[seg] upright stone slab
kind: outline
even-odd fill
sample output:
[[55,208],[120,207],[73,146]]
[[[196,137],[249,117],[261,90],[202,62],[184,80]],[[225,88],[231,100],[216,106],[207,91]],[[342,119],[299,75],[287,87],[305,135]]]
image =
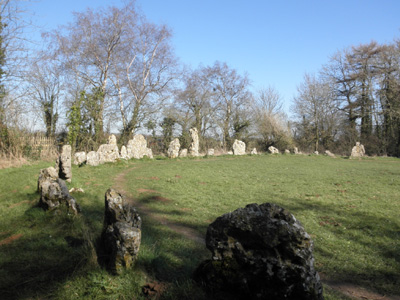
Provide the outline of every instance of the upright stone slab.
[[84,151],[80,152],[76,152],[74,155],[74,162],[72,162],[76,165],[81,165],[85,163],[86,163],[87,157],[86,152],[82,152]]
[[187,157],[188,155],[188,151],[185,147],[184,149],[181,149],[179,153],[179,157]]
[[140,159],[144,157],[144,156],[148,156],[149,158],[153,158],[152,152],[150,148],[147,147],[147,142],[144,136],[140,134],[136,134],[138,135],[134,135],[133,139],[128,141],[127,148],[127,154],[130,160],[131,158]]
[[51,167],[45,169],[41,169],[38,180],[38,191],[40,195],[39,206],[47,210],[55,210],[65,205],[69,211],[70,211],[74,214],[78,214],[80,212],[80,208],[78,204],[74,198],[70,195],[67,187],[64,181],[58,177],[58,174],[55,168]]
[[72,176],[72,171],[71,164],[72,160],[71,147],[70,145],[64,145],[59,156],[56,161],[56,170],[58,173],[59,178],[60,178],[69,182],[71,182]]
[[95,151],[89,151],[87,155],[87,162],[86,160],[87,165],[94,166],[98,166],[99,164],[99,154]]
[[280,153],[278,149],[272,146],[268,147],[269,152],[272,154],[279,154]]
[[122,195],[113,189],[107,189],[105,196],[105,213],[103,230],[101,236],[101,242],[102,250],[106,257],[106,262],[108,269],[114,273],[120,274],[124,270],[132,267],[137,257],[139,251],[141,240],[141,219],[136,210]]
[[319,276],[314,268],[313,243],[310,237],[296,218],[286,210],[274,204],[266,203],[261,205],[251,204],[219,217],[208,227],[206,237],[206,246],[211,252],[211,259],[200,264],[194,275],[196,281],[202,283],[209,292],[214,295],[224,293],[223,299],[259,299],[280,300],[284,299],[295,300],[323,300],[322,287]]
[[360,158],[364,156],[365,154],[365,149],[363,145],[359,142],[356,142],[356,146],[352,147],[351,158]]
[[176,139],[172,140],[167,151],[167,154],[169,158],[177,158],[179,155],[180,143],[178,138],[174,138]]
[[235,155],[244,155],[246,154],[245,149],[246,151],[246,144],[242,141],[235,139],[232,147],[234,156]]
[[198,132],[197,128],[193,128],[189,130],[191,137],[191,144],[189,148],[189,155],[193,157],[195,157],[199,156],[199,141]]
[[214,156],[215,152],[213,148],[211,148],[207,150],[207,156]]
[[126,147],[123,145],[121,148],[120,154],[120,158],[123,159],[129,159],[129,156],[128,156]]
[[109,162],[114,162],[118,159],[120,158],[118,146],[117,144],[115,135],[111,135],[108,139],[108,143],[100,145],[100,146],[97,152],[99,157],[99,163],[101,164]]
[[111,134],[108,138],[107,144],[112,145],[117,145],[117,140],[115,135],[113,134]]
[[253,148],[251,151],[251,155],[257,155],[258,153],[256,148]]

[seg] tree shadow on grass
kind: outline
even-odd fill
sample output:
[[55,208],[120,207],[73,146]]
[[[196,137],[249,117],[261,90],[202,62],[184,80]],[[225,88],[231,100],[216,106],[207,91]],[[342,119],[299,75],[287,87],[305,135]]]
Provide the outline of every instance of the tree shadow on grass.
[[[383,294],[388,294],[400,295],[400,253],[399,249],[400,231],[400,227],[398,221],[385,218],[373,214],[374,212],[361,211],[354,209],[350,211],[344,211],[342,207],[333,204],[313,203],[299,199],[290,199],[292,204],[286,204],[285,207],[295,215],[304,211],[308,212],[313,211],[313,215],[317,216],[317,221],[321,228],[318,238],[323,239],[328,235],[334,235],[340,244],[348,244],[355,249],[364,249],[363,253],[374,253],[377,260],[385,262],[384,265],[358,268],[352,264],[351,260],[340,268],[336,268],[334,274],[327,274],[328,278],[337,281],[351,283],[361,286],[366,289],[372,289]],[[316,247],[316,250],[320,256],[330,260],[334,259],[334,255],[325,247]],[[371,264],[371,262],[366,262],[366,264]],[[384,241],[380,238],[385,237]],[[390,268],[384,267],[390,265]]]
[[84,241],[84,237],[77,232],[67,227],[74,227],[73,223],[80,217],[66,216],[55,216],[48,212],[44,212],[40,207],[32,207],[26,211],[24,215],[17,220],[12,220],[18,224],[22,224],[19,230],[23,232],[21,238],[5,245],[0,246],[0,294],[3,299],[40,298],[49,296],[56,289],[58,284],[64,281],[86,265],[88,257],[88,248]]

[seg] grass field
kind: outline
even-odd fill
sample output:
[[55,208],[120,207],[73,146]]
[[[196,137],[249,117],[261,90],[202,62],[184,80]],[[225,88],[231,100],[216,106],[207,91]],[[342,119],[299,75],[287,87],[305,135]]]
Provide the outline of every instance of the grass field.
[[[204,237],[208,224],[220,215],[251,203],[271,202],[286,208],[297,217],[314,240],[316,267],[324,281],[325,299],[348,299],[339,290],[331,288],[331,283],[344,283],[382,295],[400,296],[400,160],[392,158],[367,158],[362,160],[336,159],[322,156],[261,155],[239,157],[227,156],[191,159],[123,161],[96,167],[73,167],[73,178],[70,187],[82,187],[86,193],[73,195],[82,207],[82,216],[57,216],[45,212],[36,206],[39,198],[36,189],[39,170],[53,164],[39,163],[34,165],[0,170],[0,299],[143,299],[141,288],[144,284],[155,281],[161,282],[164,289],[162,299],[207,299],[206,295],[191,281],[191,275],[198,264],[211,255],[198,237]],[[96,241],[101,232],[104,212],[104,193],[110,187],[114,187],[135,201],[143,218],[141,247],[138,260],[134,268],[117,277],[106,272],[96,262]]]

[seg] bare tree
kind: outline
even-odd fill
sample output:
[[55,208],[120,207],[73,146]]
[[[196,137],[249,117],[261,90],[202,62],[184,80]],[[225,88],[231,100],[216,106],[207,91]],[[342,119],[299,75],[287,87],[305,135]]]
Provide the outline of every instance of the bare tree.
[[291,138],[290,131],[287,125],[287,117],[282,108],[282,100],[280,95],[272,86],[264,89],[259,90],[255,98],[254,107],[255,124],[256,132],[261,136],[264,149],[266,150],[269,146],[275,146],[279,148],[288,148],[291,144]]
[[68,25],[64,26],[48,35],[55,44],[56,53],[64,68],[72,75],[77,77],[87,85],[91,86],[91,93],[98,95],[97,100],[95,122],[95,133],[97,140],[102,138],[104,127],[104,113],[106,106],[105,102],[108,96],[109,77],[112,69],[116,64],[115,60],[121,43],[121,38],[126,29],[126,18],[135,16],[128,16],[125,14],[126,8],[109,7],[108,9],[102,8],[97,10],[89,9],[82,13],[78,12],[74,13],[74,21]]
[[221,129],[222,133],[223,148],[226,150],[230,145],[232,136],[238,137],[245,129],[249,127],[250,123],[246,116],[247,114],[246,109],[250,107],[250,103],[252,99],[251,94],[248,89],[250,83],[247,75],[240,75],[235,69],[231,69],[226,63],[221,63],[217,61],[212,67],[207,67],[207,78],[218,103],[217,120]]
[[329,143],[333,141],[334,137],[338,132],[338,120],[340,120],[334,101],[331,84],[320,79],[313,75],[305,74],[304,78],[304,82],[299,85],[298,90],[298,94],[294,99],[292,110],[297,118],[297,127],[300,131],[298,138],[303,138],[306,143],[313,143],[313,151],[319,151],[321,142],[323,147],[328,147]]
[[126,138],[142,124],[148,117],[157,112],[159,112],[163,102],[168,99],[170,86],[176,77],[176,61],[173,54],[170,40],[171,36],[170,30],[164,25],[158,25],[148,22],[145,17],[140,15],[134,18],[135,14],[132,7],[126,7],[127,11],[126,26],[123,37],[123,42],[119,56],[118,66],[113,70],[113,82],[118,91],[119,107],[121,112],[123,127],[123,136]]

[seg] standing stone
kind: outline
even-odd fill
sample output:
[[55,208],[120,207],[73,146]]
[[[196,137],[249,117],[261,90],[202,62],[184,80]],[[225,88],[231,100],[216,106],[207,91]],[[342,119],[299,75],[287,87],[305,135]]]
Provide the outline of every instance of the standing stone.
[[271,154],[279,154],[280,153],[278,149],[272,146],[271,145],[268,149]]
[[108,139],[107,144],[112,145],[117,145],[117,140],[115,135],[113,134],[109,136]]
[[180,143],[178,138],[174,138],[176,139],[172,140],[167,151],[167,154],[169,158],[177,158],[179,155]]
[[141,240],[141,219],[134,207],[128,203],[122,195],[113,189],[108,189],[105,195],[105,213],[103,230],[101,236],[101,246],[105,256],[105,262],[110,271],[119,274],[125,269],[128,269],[132,267],[137,257],[139,251]]
[[118,146],[117,144],[115,135],[111,135],[108,139],[108,143],[100,145],[100,146],[97,152],[99,156],[99,163],[102,164],[108,162],[114,162],[118,159],[120,158]]
[[199,141],[198,132],[197,128],[193,128],[189,130],[191,137],[191,144],[189,148],[189,155],[195,157],[199,156]]
[[98,166],[99,164],[99,154],[95,151],[89,151],[91,152],[87,153],[87,159],[86,161],[87,165],[94,166]]
[[286,154],[290,154],[290,150],[287,149],[286,148],[284,153]]
[[128,159],[128,156],[126,147],[123,145],[121,148],[120,154],[120,158],[123,159]]
[[72,162],[76,165],[81,165],[85,163],[87,159],[87,157],[86,152],[76,152],[74,155],[74,162]]
[[301,152],[300,153],[297,147],[294,147],[294,154],[300,154]]
[[327,151],[326,149],[325,154],[329,156],[329,157],[336,158],[336,157],[333,153],[328,150]]
[[316,149],[316,152],[315,150],[313,154],[318,155],[319,155],[319,153]]
[[214,156],[215,152],[214,149],[211,148],[207,150],[207,156]]
[[188,151],[185,147],[184,149],[181,149],[179,153],[179,157],[187,157],[188,155]]
[[257,155],[258,153],[256,148],[253,148],[251,151],[251,155]]
[[246,154],[245,149],[246,151],[246,144],[242,141],[235,139],[232,147],[233,149],[233,154],[236,155],[244,155]]
[[365,149],[363,145],[359,142],[356,142],[356,146],[352,147],[351,158],[359,158],[364,156],[365,154]]
[[56,161],[56,170],[58,173],[59,178],[60,178],[67,181],[67,182],[71,182],[72,174],[71,162],[72,162],[71,146],[69,145],[64,145],[59,156]]
[[74,198],[70,195],[67,187],[64,181],[60,179],[57,172],[55,168],[51,167],[45,169],[41,169],[38,180],[38,191],[40,195],[39,206],[47,210],[55,210],[62,207],[62,205],[65,205],[69,211],[70,211],[74,214],[78,214],[80,212],[80,208],[78,204]]
[[194,275],[197,281],[203,283],[206,289],[214,295],[223,293],[223,299],[262,299],[279,300],[283,299],[296,300],[323,300],[322,287],[319,276],[314,268],[313,243],[310,237],[296,218],[286,210],[274,204],[266,203],[261,205],[251,204],[219,217],[208,227],[206,237],[206,245],[212,254],[212,258],[201,263]]
[[130,160],[132,158],[138,159],[142,159],[144,156],[148,156],[149,158],[153,158],[152,152],[150,148],[147,148],[147,142],[144,136],[140,134],[136,134],[138,135],[134,135],[133,139],[128,141],[127,148],[127,154]]

